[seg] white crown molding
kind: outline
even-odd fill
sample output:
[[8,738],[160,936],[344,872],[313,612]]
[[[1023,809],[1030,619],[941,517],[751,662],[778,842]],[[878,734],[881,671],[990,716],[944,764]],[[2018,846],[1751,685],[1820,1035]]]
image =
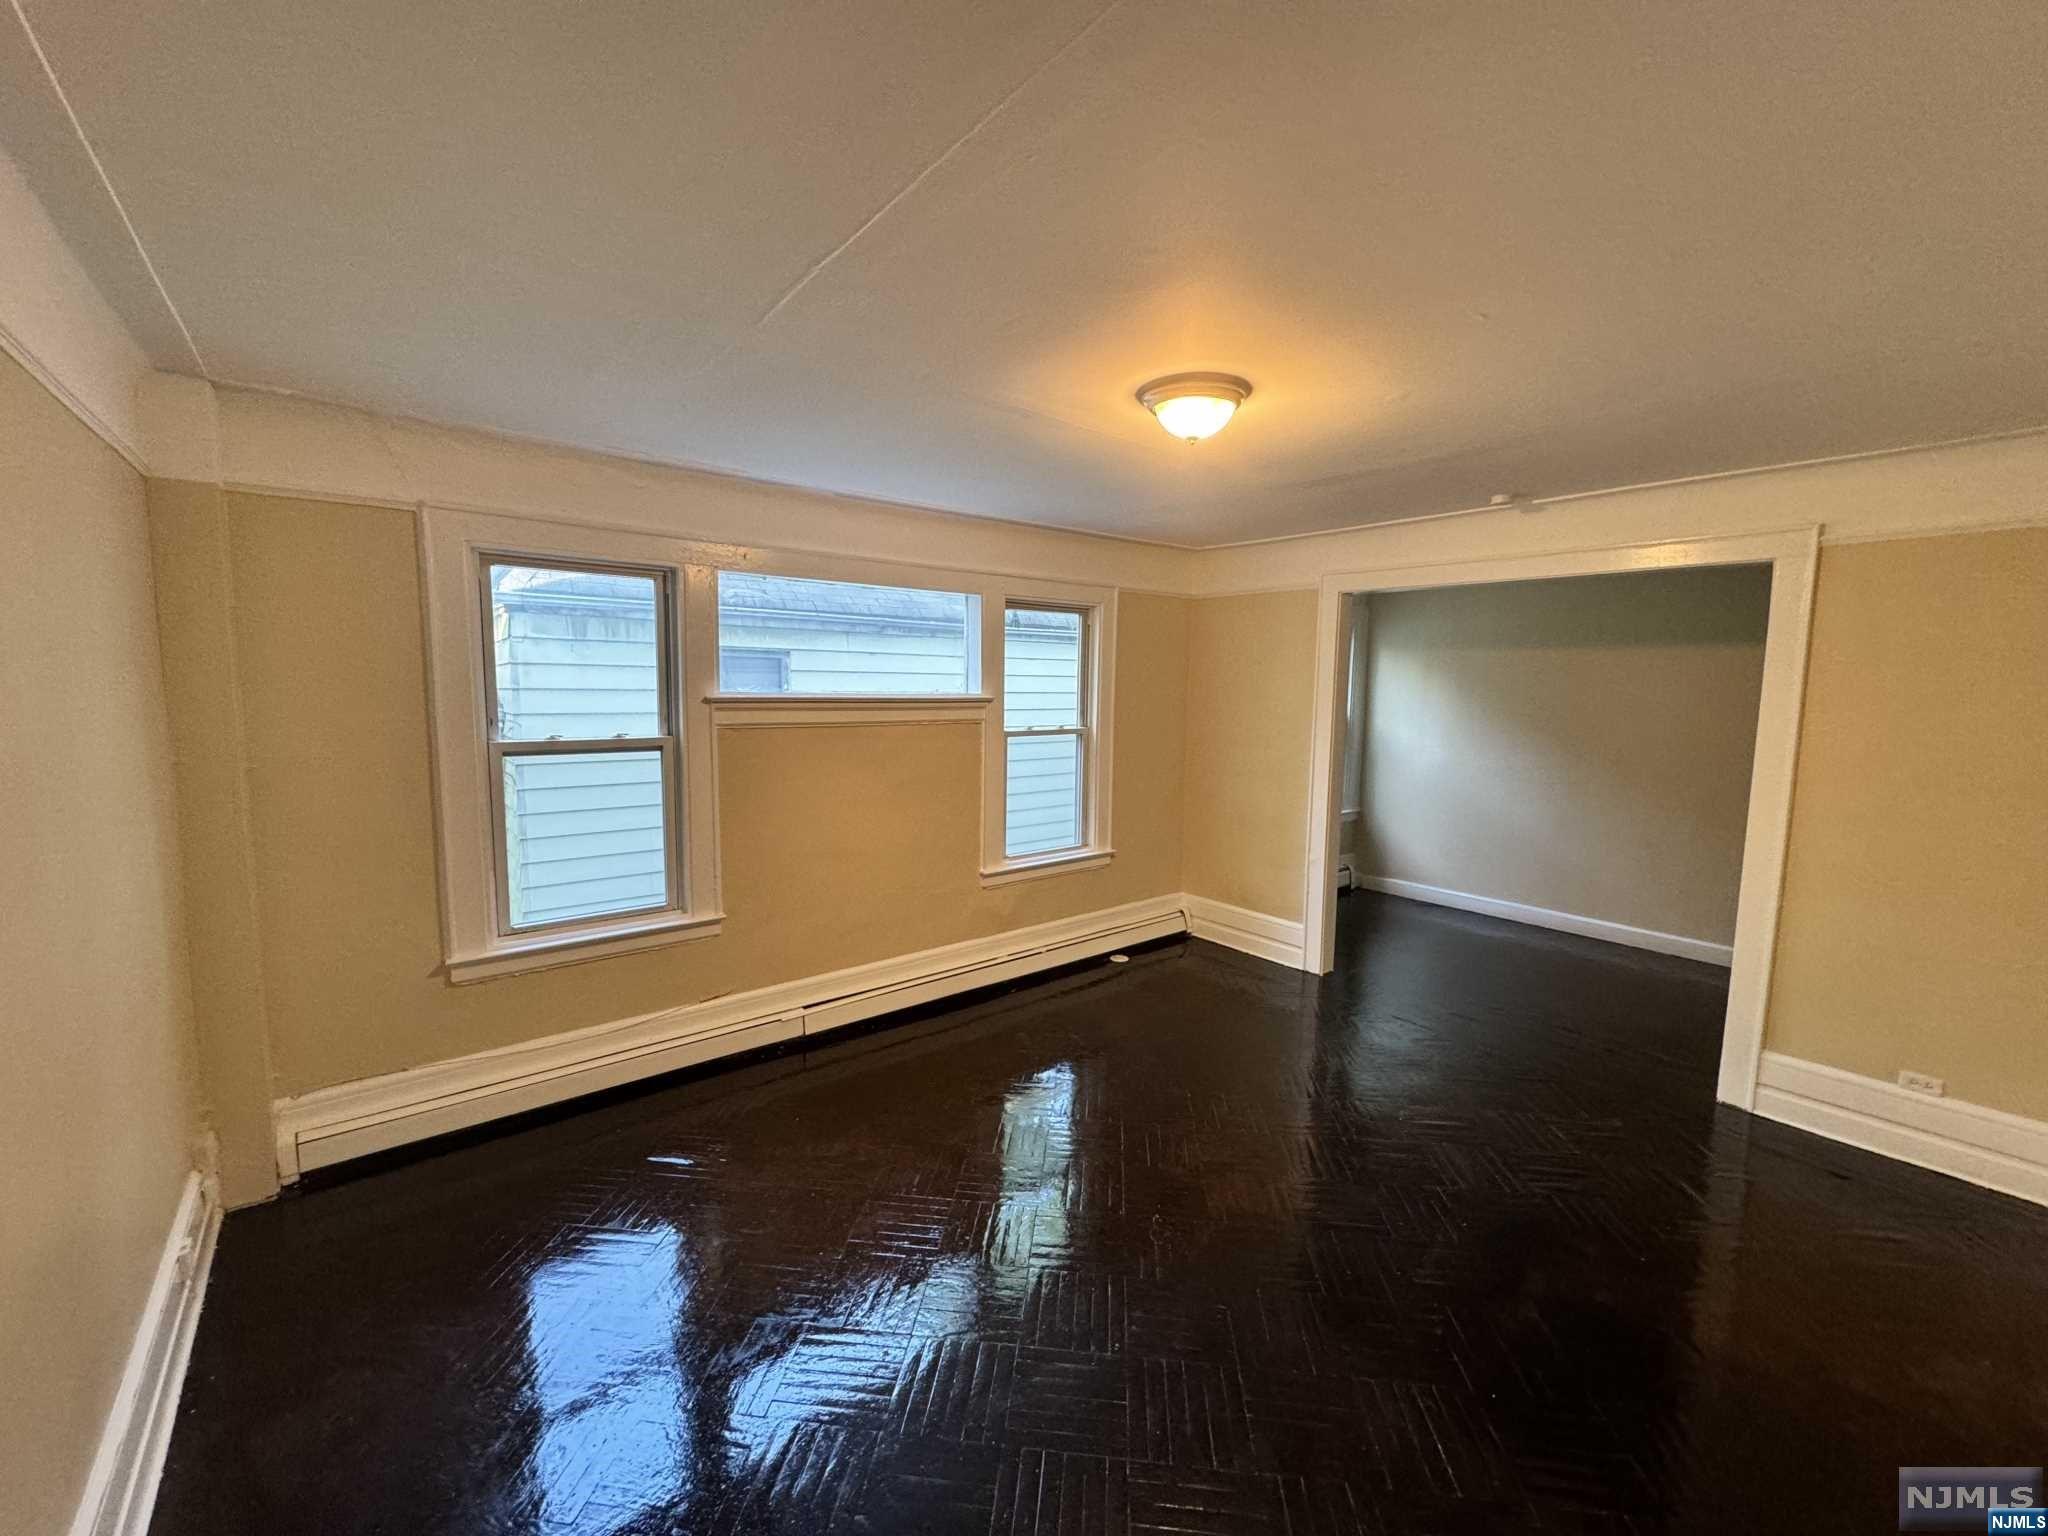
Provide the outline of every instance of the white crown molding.
[[289,395],[218,387],[222,482],[229,490],[410,508],[424,504],[456,510],[600,526],[740,549],[758,548],[1035,579],[1059,579],[1176,595],[1189,591],[1190,549],[852,497],[465,428],[395,418]]
[[60,234],[15,161],[0,149],[0,346],[141,473],[272,495],[412,508],[424,503],[509,515],[591,522],[713,542],[1100,584],[1187,597],[1307,588],[1329,571],[1391,568],[1748,533],[1817,522],[1828,545],[2048,525],[2048,429],[1537,500],[1534,512],[1480,508],[1394,519],[1265,541],[1197,548],[863,499],[469,428],[387,417],[304,398],[158,374]]
[[1190,934],[1277,964],[1305,970],[1303,924],[1205,897],[1187,895],[1185,899]]
[[302,397],[157,375],[142,390],[143,424],[130,460],[165,478],[210,480],[250,494],[413,509],[421,505],[657,534],[701,544],[1028,578],[1074,580],[1186,598],[1309,588],[1333,570],[1382,570],[1777,531],[1792,522],[1820,522],[1823,544],[1841,544],[2048,526],[2048,430],[1579,495],[1538,503],[1537,512],[1484,509],[1392,520],[1253,543],[1194,548],[869,500],[485,431],[391,417]]
[[291,1183],[303,1172],[663,1073],[797,1038],[1185,931],[1184,899],[1176,893],[562,1034],[278,1100],[273,1106],[281,1178]]
[[137,389],[137,409],[149,474],[154,478],[214,484],[221,482],[220,428],[217,392],[206,380],[154,370],[143,377]]
[[137,400],[138,387],[150,370],[146,356],[77,260],[13,159],[0,148],[0,347],[140,473],[149,473]]
[[1669,933],[1401,879],[1353,873],[1353,885],[1394,896],[1631,947],[1699,961],[1729,969],[1733,962],[1733,945]]
[[1381,523],[1260,543],[1206,548],[1193,554],[1193,596],[1221,596],[1310,587],[1332,571],[1388,571],[1472,561],[1565,554],[1653,543],[1755,534],[1818,523],[1824,545],[2048,525],[2048,429],[1944,445],[1890,450],[1854,458],[1752,471],[1540,502],[1535,512],[1485,509]]
[[1806,1131],[2039,1204],[2048,1205],[2048,1123],[1964,1101],[1915,1093],[1885,1081],[1766,1050],[1760,1064],[1754,1112]]
[[221,1222],[221,1206],[211,1181],[194,1172],[188,1176],[136,1328],[129,1355],[71,1526],[69,1536],[144,1536],[148,1528]]

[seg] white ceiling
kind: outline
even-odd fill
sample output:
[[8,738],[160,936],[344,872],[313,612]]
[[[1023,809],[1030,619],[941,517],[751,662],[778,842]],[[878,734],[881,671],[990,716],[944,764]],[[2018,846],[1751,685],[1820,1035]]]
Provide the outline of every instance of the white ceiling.
[[[1779,0],[1265,4],[1119,0],[539,4],[536,0],[22,0],[34,36],[9,22],[0,45],[0,135],[158,366],[367,407],[910,503],[1193,544],[1250,539],[1473,506],[1508,490],[1545,496],[2036,426],[2048,421],[2048,5],[2039,0]],[[1198,367],[1245,374],[1256,394],[1225,434],[1197,448],[1170,441],[1131,399],[1149,376]],[[49,79],[53,76],[105,173],[103,185]]]

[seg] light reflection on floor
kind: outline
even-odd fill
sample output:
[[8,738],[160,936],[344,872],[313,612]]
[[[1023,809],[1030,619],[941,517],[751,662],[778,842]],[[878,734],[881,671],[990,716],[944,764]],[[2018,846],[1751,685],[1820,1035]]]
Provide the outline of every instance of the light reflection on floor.
[[1878,1528],[1902,1459],[2025,1460],[2048,1432],[2033,1396],[1972,1391],[1982,1360],[2027,1387],[2043,1378],[2042,1213],[1713,1105],[1724,972],[1382,898],[1349,897],[1340,925],[1354,964],[1325,982],[1193,943],[459,1147],[229,1218],[158,1503],[155,1536],[473,1532],[502,1536],[889,1536],[1036,1531],[1294,1533],[1502,1530],[1649,1532]]
[[672,1227],[592,1233],[569,1252],[548,1258],[527,1279],[527,1342],[542,1425],[530,1468],[541,1495],[540,1527],[543,1531],[576,1530],[604,1536],[628,1526],[645,1507],[688,1497],[692,1459],[677,1439],[677,1425],[690,1422],[693,1387],[681,1371],[677,1334],[691,1316],[682,1263],[683,1237]]

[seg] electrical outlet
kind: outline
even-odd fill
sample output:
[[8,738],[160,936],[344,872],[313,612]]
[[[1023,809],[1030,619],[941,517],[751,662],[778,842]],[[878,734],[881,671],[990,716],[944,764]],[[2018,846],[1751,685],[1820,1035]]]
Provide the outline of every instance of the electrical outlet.
[[1907,1090],[1932,1096],[1941,1096],[1945,1094],[1945,1080],[1928,1074],[1906,1070],[1901,1070],[1897,1079],[1899,1086]]

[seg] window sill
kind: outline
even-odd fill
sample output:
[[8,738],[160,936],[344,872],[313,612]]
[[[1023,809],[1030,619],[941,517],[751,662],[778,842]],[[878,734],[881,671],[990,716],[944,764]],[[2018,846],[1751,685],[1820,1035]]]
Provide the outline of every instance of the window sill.
[[981,719],[993,702],[992,695],[916,695],[713,694],[705,696],[715,725],[722,728],[929,723]]
[[1050,855],[1006,861],[981,871],[980,882],[983,887],[999,886],[1056,875],[1105,868],[1114,857],[1114,849],[1075,849]]
[[602,929],[507,941],[490,949],[448,956],[444,969],[449,981],[460,984],[589,961],[718,935],[722,928],[722,914],[682,916],[671,914],[640,922],[611,925]]

